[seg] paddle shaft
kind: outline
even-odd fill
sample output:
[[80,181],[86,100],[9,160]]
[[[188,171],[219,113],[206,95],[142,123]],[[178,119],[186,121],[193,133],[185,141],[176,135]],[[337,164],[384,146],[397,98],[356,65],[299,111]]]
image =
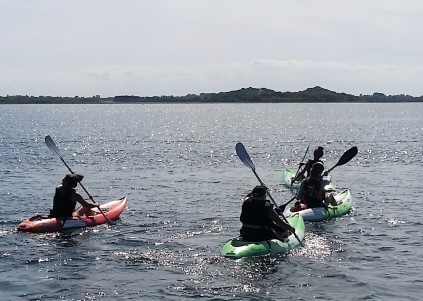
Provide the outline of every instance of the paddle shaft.
[[294,200],[297,196],[297,194],[295,194],[289,201],[284,204],[280,206],[279,207],[282,212],[285,210],[286,206]]
[[[298,168],[296,173],[293,179],[297,179],[296,178],[298,175],[299,171],[301,167],[301,163],[303,163],[306,156],[308,152],[310,145],[311,144],[309,144],[301,161]],[[292,189],[293,182],[291,181],[290,189]]]
[[[75,174],[74,173],[67,163],[65,161],[61,155],[57,147],[54,142],[50,136],[46,136],[45,141],[49,149],[51,150],[58,155],[61,160],[68,169],[71,174]],[[81,182],[78,182],[90,199],[94,204],[95,202],[93,198],[86,189]],[[101,207],[97,207],[98,209],[104,217],[109,224],[114,224],[104,213],[100,208]]]

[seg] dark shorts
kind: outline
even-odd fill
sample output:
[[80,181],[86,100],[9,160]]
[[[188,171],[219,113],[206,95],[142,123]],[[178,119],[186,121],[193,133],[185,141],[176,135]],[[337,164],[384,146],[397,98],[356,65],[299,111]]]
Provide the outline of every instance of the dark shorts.
[[324,201],[318,200],[307,200],[306,204],[308,208],[317,208],[326,207],[323,202]]
[[58,211],[54,212],[53,210],[50,210],[50,213],[49,217],[54,218],[67,218],[72,217],[73,210],[72,212],[56,212]]
[[240,234],[242,238],[242,240],[247,241],[255,242],[269,240],[277,238],[273,230],[269,229],[254,229],[242,227],[240,230]]

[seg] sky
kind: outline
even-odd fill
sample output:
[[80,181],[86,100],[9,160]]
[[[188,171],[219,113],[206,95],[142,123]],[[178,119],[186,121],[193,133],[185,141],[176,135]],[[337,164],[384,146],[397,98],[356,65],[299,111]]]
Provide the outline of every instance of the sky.
[[96,95],[107,97],[122,95],[155,96],[165,95],[181,96],[192,94],[226,92],[250,87],[295,92],[318,86],[340,93],[371,95],[376,92],[391,95],[403,94],[415,96],[423,96],[423,1],[417,0],[113,0],[0,0],[0,96],[12,95],[89,97]]

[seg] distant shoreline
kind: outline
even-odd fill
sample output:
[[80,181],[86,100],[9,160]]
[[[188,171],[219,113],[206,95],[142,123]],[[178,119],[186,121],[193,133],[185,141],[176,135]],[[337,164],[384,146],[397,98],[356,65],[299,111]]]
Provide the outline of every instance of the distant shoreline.
[[36,96],[20,95],[9,96],[0,97],[0,104],[159,104],[173,104],[178,103],[182,104],[221,103],[389,103],[412,102],[423,102],[423,96],[415,97],[408,95],[386,95],[382,93],[375,93],[372,95],[362,95],[358,96],[342,93],[335,92],[319,87],[309,88],[303,91],[295,92],[278,92],[264,88],[250,88],[252,87],[228,92],[213,93],[189,94],[185,96],[161,96],[145,97],[130,95],[123,95],[112,97],[102,98],[98,95],[91,97],[74,97]]

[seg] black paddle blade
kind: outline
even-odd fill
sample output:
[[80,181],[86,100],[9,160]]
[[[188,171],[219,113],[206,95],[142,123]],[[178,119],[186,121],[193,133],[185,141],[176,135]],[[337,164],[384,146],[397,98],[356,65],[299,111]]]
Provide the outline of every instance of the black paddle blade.
[[337,164],[327,171],[326,174],[327,174],[335,168],[335,167],[346,164],[347,163],[358,153],[358,148],[355,146],[348,150],[342,155]]
[[255,169],[254,163],[252,161],[244,146],[241,142],[238,142],[236,145],[235,150],[236,148],[236,152],[241,161],[248,167],[254,171]]
[[343,165],[347,163],[353,158],[355,157],[358,152],[358,148],[355,146],[345,152],[341,157],[336,165],[339,166],[339,165]]

